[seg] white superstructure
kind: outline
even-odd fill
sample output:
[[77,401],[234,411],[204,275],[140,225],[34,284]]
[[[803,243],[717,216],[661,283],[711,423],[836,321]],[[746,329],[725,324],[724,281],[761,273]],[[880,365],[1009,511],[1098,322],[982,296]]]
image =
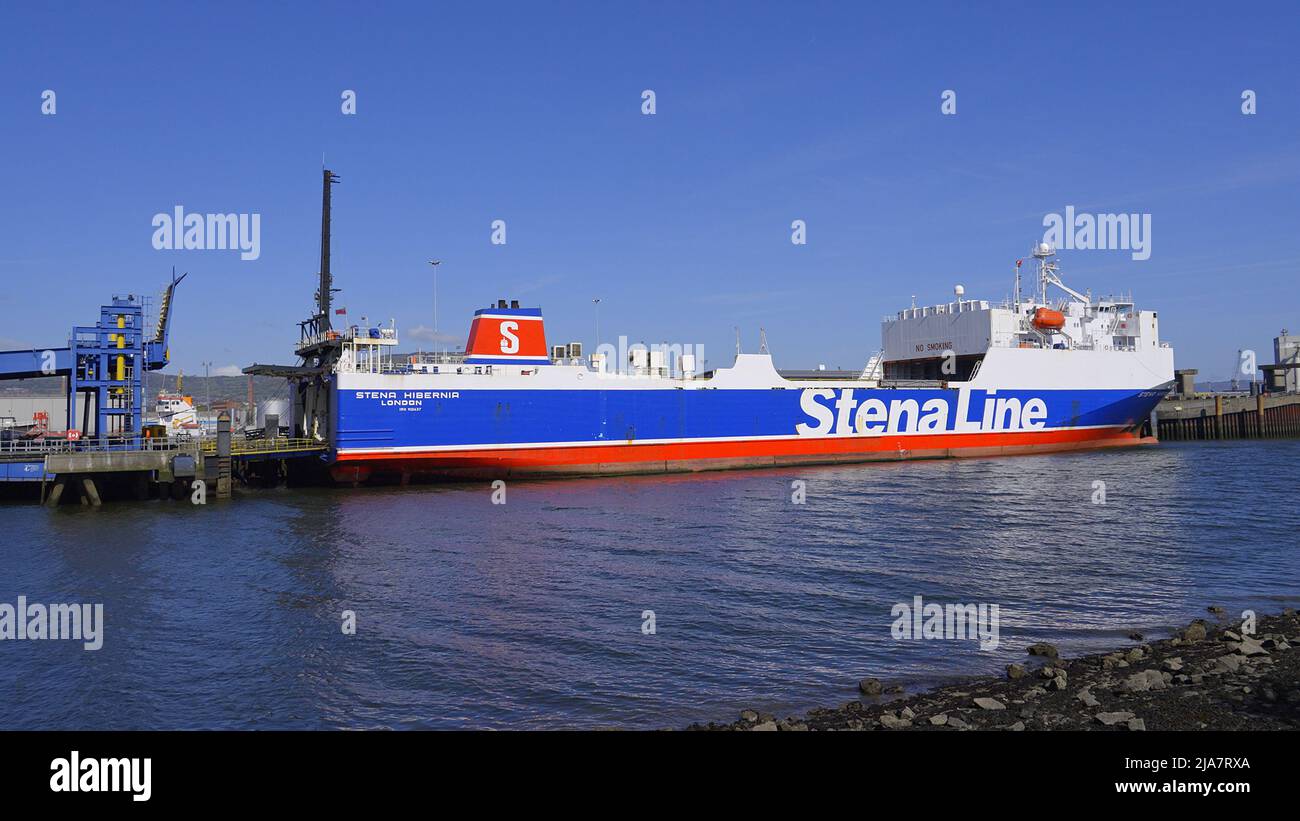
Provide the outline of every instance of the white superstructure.
[[[1027,298],[1021,293],[1018,261],[1015,297],[999,306],[985,300],[963,300],[964,289],[957,285],[955,302],[902,310],[882,322],[883,380],[939,380],[951,382],[977,381],[996,384],[989,369],[996,366],[996,381],[1012,384],[1065,378],[1066,370],[1078,372],[1068,380],[1086,386],[1089,380],[1118,387],[1156,384],[1173,379],[1173,349],[1160,341],[1157,311],[1140,310],[1130,297],[1094,298],[1071,288],[1061,280],[1053,248],[1041,245],[1032,252],[1039,265],[1037,293]],[[1065,295],[1053,301],[1048,289],[1057,288]],[[1064,358],[1051,352],[1070,352]],[[1131,371],[1134,380],[1122,378]]]

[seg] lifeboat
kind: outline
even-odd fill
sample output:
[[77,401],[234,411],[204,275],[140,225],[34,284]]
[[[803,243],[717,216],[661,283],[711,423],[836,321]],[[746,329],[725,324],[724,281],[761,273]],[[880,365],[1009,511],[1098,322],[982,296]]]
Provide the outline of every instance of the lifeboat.
[[1051,331],[1057,331],[1062,329],[1065,324],[1065,317],[1062,312],[1047,308],[1038,308],[1035,312],[1031,323],[1040,330]]

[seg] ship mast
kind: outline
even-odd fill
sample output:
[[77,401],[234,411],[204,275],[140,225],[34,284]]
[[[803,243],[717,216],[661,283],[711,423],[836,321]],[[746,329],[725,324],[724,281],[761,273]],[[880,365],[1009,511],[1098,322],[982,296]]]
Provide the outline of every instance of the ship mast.
[[331,186],[339,181],[339,177],[328,169],[322,169],[323,175],[321,242],[321,251],[317,300],[318,304],[317,333],[323,333],[331,329],[331,298],[333,291],[330,267],[331,211]]
[[1091,299],[1067,286],[1059,276],[1059,267],[1053,258],[1056,254],[1056,249],[1046,242],[1040,242],[1033,248],[1032,255],[1039,260],[1040,302],[1044,306],[1048,305],[1047,291],[1049,285],[1054,285],[1084,304],[1091,304]]

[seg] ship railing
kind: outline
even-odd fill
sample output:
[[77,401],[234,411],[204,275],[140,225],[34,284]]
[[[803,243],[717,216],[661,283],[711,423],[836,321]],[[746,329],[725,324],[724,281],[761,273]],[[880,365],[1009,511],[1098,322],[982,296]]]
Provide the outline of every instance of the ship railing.
[[457,364],[462,363],[467,359],[467,354],[460,352],[421,352],[419,353],[410,355],[407,360],[412,364]]
[[467,355],[462,352],[456,353],[422,353],[400,356],[384,357],[379,363],[372,365],[367,359],[349,365],[348,370],[357,372],[405,375],[426,372],[424,366],[432,365],[439,366],[465,366]]
[[912,379],[892,378],[879,380],[878,387],[886,389],[906,389],[929,388],[946,388],[948,384],[947,380]]

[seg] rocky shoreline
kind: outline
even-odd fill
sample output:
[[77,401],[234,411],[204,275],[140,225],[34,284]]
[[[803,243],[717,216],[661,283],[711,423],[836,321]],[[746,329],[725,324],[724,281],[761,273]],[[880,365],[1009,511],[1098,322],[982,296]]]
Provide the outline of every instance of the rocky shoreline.
[[[1138,643],[1129,648],[1072,659],[1061,658],[1055,646],[1039,643],[1028,647],[1026,664],[1008,664],[1006,677],[974,679],[912,695],[890,697],[891,688],[876,679],[864,679],[859,685],[865,699],[852,701],[839,708],[816,709],[801,718],[779,718],[753,710],[742,710],[738,721],[726,724],[691,725],[690,730],[788,731],[809,730],[914,730],[937,731],[988,730],[1279,730],[1300,728],[1300,618],[1289,608],[1280,615],[1258,617],[1253,634],[1242,635],[1241,624],[1197,619],[1169,639],[1144,643],[1138,633],[1129,637]],[[1212,607],[1208,611],[1219,620],[1225,615],[1222,608]]]

